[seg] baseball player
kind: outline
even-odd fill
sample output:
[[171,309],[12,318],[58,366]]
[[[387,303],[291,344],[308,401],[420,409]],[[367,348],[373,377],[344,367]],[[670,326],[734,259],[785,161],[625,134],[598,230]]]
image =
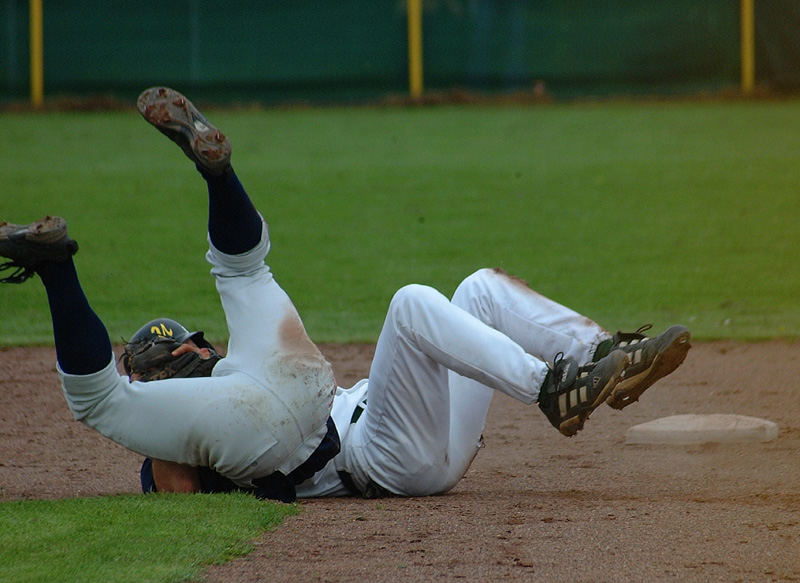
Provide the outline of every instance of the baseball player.
[[[331,412],[341,438],[341,452],[319,472],[296,488],[300,498],[355,495],[370,498],[388,496],[419,496],[445,492],[457,484],[482,446],[482,436],[493,392],[497,389],[527,404],[537,402],[552,423],[567,435],[573,435],[588,417],[590,405],[581,402],[581,390],[593,395],[594,383],[606,379],[593,363],[574,368],[572,362],[602,362],[616,352],[628,357],[610,361],[612,367],[622,366],[621,380],[607,394],[606,403],[619,410],[637,401],[644,390],[679,366],[689,350],[690,333],[684,326],[673,326],[652,339],[642,332],[611,334],[583,316],[531,290],[526,283],[498,269],[481,269],[466,278],[457,288],[451,300],[428,286],[412,285],[401,288],[392,299],[368,377],[349,389],[338,387]],[[195,480],[202,485],[195,491],[222,492],[240,489],[209,468],[195,468]],[[154,475],[149,458],[142,464],[142,485],[144,492],[169,490]],[[546,366],[541,355],[558,351],[554,366]],[[592,381],[582,386],[580,377]],[[564,424],[565,416],[576,421]]]
[[[690,334],[684,326],[673,326],[654,338],[644,335],[645,330],[613,335],[585,317],[533,291],[523,281],[497,269],[482,269],[463,280],[450,300],[432,288],[420,285],[403,286],[392,298],[368,378],[348,389],[331,386],[330,370],[303,331],[299,318],[263,263],[268,245],[267,231],[230,166],[230,143],[186,98],[169,88],[145,90],[137,103],[144,118],[181,147],[209,184],[209,259],[223,302],[231,335],[226,356],[210,369],[172,363],[190,354],[201,361],[219,357],[198,333],[165,319],[153,320],[133,335],[122,360],[130,379],[113,372],[107,357],[111,346],[89,365],[72,361],[69,330],[83,322],[62,322],[51,300],[59,368],[67,400],[76,416],[127,447],[148,456],[141,472],[145,491],[204,491],[257,490],[265,470],[291,477],[294,463],[261,464],[260,471],[233,470],[225,456],[194,455],[175,441],[186,437],[183,420],[226,402],[230,408],[200,421],[228,428],[223,418],[248,419],[253,438],[260,423],[271,437],[286,418],[313,428],[330,411],[325,433],[320,428],[302,454],[313,460],[290,480],[291,494],[303,497],[358,495],[368,497],[391,495],[416,496],[446,492],[462,478],[483,442],[481,437],[493,391],[501,391],[525,404],[537,403],[551,424],[567,437],[577,433],[594,410],[605,402],[620,409],[636,401],[644,390],[679,366],[688,353]],[[78,248],[67,235],[64,222],[51,217],[28,226],[0,226],[0,252],[17,271],[5,281],[16,281],[38,272],[50,296],[68,283],[77,287],[71,256]],[[278,346],[278,355],[255,373],[269,388],[230,398],[242,381],[224,383]],[[156,407],[163,407],[158,421],[176,418],[178,426],[141,436],[141,426]],[[166,357],[148,358],[149,352],[165,344],[165,335],[179,343]],[[97,320],[94,336],[108,337]],[[106,399],[117,392],[141,397]],[[68,271],[68,277],[52,278],[52,271]]]

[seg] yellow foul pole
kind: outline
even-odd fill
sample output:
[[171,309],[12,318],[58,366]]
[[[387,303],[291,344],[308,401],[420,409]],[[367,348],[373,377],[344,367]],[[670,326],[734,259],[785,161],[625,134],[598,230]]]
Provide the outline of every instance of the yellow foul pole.
[[44,98],[43,65],[43,31],[42,0],[29,0],[30,38],[30,79],[31,101],[34,107],[40,107],[43,103]]
[[741,0],[740,6],[741,18],[741,91],[746,94],[753,91],[755,83],[755,37],[754,22],[755,18],[754,11],[754,0]]
[[422,0],[407,0],[408,32],[409,85],[411,97],[417,99],[422,95],[423,89],[422,48]]

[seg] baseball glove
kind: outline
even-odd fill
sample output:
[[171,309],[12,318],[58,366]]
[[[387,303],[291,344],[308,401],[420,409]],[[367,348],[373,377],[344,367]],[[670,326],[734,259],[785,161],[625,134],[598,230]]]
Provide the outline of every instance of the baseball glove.
[[188,352],[176,357],[171,353],[182,344],[172,338],[158,337],[154,339],[125,344],[121,359],[124,369],[129,376],[141,381],[149,381],[173,378],[202,377],[210,376],[213,368],[222,357],[215,351],[209,348],[210,358],[204,358],[195,352]]

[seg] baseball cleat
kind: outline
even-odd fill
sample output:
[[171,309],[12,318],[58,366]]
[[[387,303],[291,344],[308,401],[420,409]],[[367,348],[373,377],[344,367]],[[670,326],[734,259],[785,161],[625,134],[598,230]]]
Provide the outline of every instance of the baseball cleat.
[[15,270],[9,275],[0,279],[0,283],[21,283],[34,275],[37,269],[44,264],[66,261],[78,251],[78,243],[67,236],[67,222],[62,217],[47,216],[28,225],[18,225],[0,221],[0,256],[7,258],[7,262],[0,264],[0,271]]
[[619,381],[625,369],[630,363],[629,355],[620,350],[615,350],[597,362],[579,366],[574,358],[564,358],[563,352],[556,355],[554,362],[541,388],[538,401],[540,407],[551,423],[555,427],[564,435],[570,437],[582,429],[585,422],[593,411],[604,402],[614,387]]
[[210,175],[220,176],[229,168],[232,148],[230,142],[224,134],[210,123],[185,96],[172,89],[164,87],[153,87],[142,92],[137,101],[137,107],[140,113],[148,122],[181,147],[186,155]]
[[674,325],[656,337],[648,337],[642,333],[649,329],[649,324],[632,333],[618,333],[613,336],[611,349],[621,350],[629,355],[632,364],[624,371],[621,381],[612,390],[607,400],[608,405],[616,409],[621,409],[636,402],[644,391],[660,379],[676,370],[685,359],[691,346],[689,329],[683,326]]

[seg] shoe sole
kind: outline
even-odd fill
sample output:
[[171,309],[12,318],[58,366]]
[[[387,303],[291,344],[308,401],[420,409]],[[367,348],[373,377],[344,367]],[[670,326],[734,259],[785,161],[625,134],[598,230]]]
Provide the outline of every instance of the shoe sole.
[[664,340],[666,345],[655,357],[650,367],[635,376],[623,379],[613,390],[606,401],[611,408],[620,410],[638,401],[642,393],[660,379],[675,371],[684,361],[691,346],[690,341],[691,335],[689,330],[682,326],[673,326],[664,333]]
[[[67,237],[67,222],[61,217],[48,215],[27,225],[18,225],[5,222],[0,223],[0,245],[5,242],[18,246],[24,241],[31,243],[34,249],[38,249],[39,253],[45,258],[54,253],[55,260],[62,260],[76,253],[78,249],[78,243]],[[53,247],[64,240],[64,246],[60,253],[55,253]],[[8,259],[18,259],[12,256]]]
[[18,225],[5,222],[0,223],[0,242],[7,241],[25,240],[44,245],[56,243],[66,236],[67,228],[66,222],[63,218],[55,216],[46,216],[28,225]]
[[153,87],[142,92],[137,101],[137,107],[141,115],[152,125],[178,144],[190,158],[212,174],[219,175],[230,165],[231,145],[226,136],[209,122],[185,96],[172,89],[164,87]]
[[614,388],[620,381],[625,370],[630,365],[630,358],[627,354],[620,350],[621,355],[619,355],[613,373],[604,387],[590,407],[574,416],[563,421],[558,428],[561,433],[567,437],[571,437],[578,433],[582,429],[592,412],[606,401],[609,395]]
[[32,277],[38,268],[48,263],[65,261],[78,252],[78,243],[67,236],[67,223],[62,217],[46,216],[28,225],[18,225],[0,221],[0,256],[10,260],[0,264],[0,272],[11,270],[11,274],[0,278],[0,283],[21,283]]

